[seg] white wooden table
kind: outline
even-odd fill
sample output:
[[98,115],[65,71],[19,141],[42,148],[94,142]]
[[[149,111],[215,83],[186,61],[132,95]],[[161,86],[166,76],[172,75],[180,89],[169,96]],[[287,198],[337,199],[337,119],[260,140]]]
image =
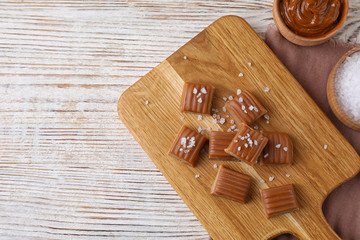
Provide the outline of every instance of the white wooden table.
[[[272,23],[271,0],[222,1],[218,0],[198,1],[108,0],[1,0],[0,6],[0,239],[207,239],[207,233],[126,129],[117,116],[116,107],[117,100],[123,91],[212,22],[223,15],[234,14],[244,17],[258,33],[263,37],[267,24]],[[360,0],[350,0],[350,11],[346,25],[336,37],[346,41],[360,39]]]

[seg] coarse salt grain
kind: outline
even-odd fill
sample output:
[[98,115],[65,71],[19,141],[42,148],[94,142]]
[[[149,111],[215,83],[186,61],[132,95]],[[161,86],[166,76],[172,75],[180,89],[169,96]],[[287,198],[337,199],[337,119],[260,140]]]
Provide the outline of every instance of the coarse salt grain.
[[250,63],[249,61],[248,64],[251,68],[252,64],[251,61]]
[[186,56],[183,57],[185,61],[187,58],[187,56]]
[[263,179],[260,179],[259,182],[263,183],[267,182]]
[[226,106],[222,107],[223,112],[226,112],[226,107],[224,107]]
[[214,108],[212,108],[212,111],[216,113],[220,111],[219,110]]
[[270,88],[266,87],[264,90],[264,92],[269,92],[270,90]]
[[289,174],[284,175],[289,178],[291,175]]
[[256,145],[258,145],[258,141],[256,140],[254,140],[254,145],[258,146]]
[[253,128],[253,129],[258,130],[259,128],[256,124]]
[[239,151],[241,151],[241,147],[239,145],[238,150]]
[[229,118],[229,115],[226,115],[226,118]]
[[222,100],[227,101],[227,98],[225,97],[222,98],[224,99]]
[[236,128],[236,125],[233,125],[230,127],[232,130]]
[[241,89],[237,89],[237,95],[239,95],[243,92],[242,91]]
[[249,108],[249,109],[251,112],[254,108],[254,106],[250,105]]
[[289,148],[285,147],[282,149],[286,152],[289,150],[287,149]]
[[269,120],[270,118],[270,116],[266,114],[264,116],[265,119]]
[[237,76],[242,77],[245,75],[243,73],[238,73],[240,74]]
[[207,90],[205,88],[201,88],[201,92],[204,94],[207,94]]
[[198,132],[201,133],[202,132],[202,128],[200,127],[198,127]]
[[230,120],[230,123],[233,124],[235,123],[234,120]]
[[267,158],[269,155],[269,153],[266,153],[264,156],[264,158]]
[[194,87],[193,92],[194,95],[197,94],[198,90],[195,88]]
[[276,178],[274,176],[270,176],[269,178],[269,182],[270,180],[271,182]]
[[344,61],[339,67],[336,74],[334,84],[336,100],[344,112],[351,118],[356,121],[360,123],[360,67],[360,51],[354,53],[347,57]]
[[146,99],[145,104],[148,105],[149,103],[148,99],[147,101]]
[[180,119],[183,120],[184,120],[185,117],[184,116],[180,116]]
[[219,122],[217,121],[219,120],[215,119],[214,118],[213,123],[217,124]]
[[197,101],[198,103],[202,103],[202,99],[200,97]]
[[199,98],[201,96],[201,92],[199,93],[198,93],[196,97]]
[[241,97],[239,97],[239,102],[243,102],[243,98]]
[[235,140],[233,141],[237,143],[238,141],[239,140]]
[[281,144],[278,144],[274,147],[279,148],[281,147]]
[[230,101],[233,100],[233,96],[229,96],[228,98]]
[[268,120],[267,119],[266,124],[269,124],[271,122]]
[[228,130],[227,128],[227,132],[231,132],[231,131],[230,127]]
[[196,173],[195,178],[199,178],[200,176],[201,175],[197,174]]
[[202,120],[203,118],[203,116],[202,115],[198,115],[198,120]]
[[324,145],[324,146],[325,151],[328,147],[328,145]]
[[238,129],[234,129],[235,132],[238,132],[240,130]]
[[244,144],[245,148],[248,148],[248,144],[246,143]]
[[224,124],[226,120],[223,118],[222,118],[219,120],[220,124]]
[[219,166],[216,164],[214,164],[213,167],[216,168]]

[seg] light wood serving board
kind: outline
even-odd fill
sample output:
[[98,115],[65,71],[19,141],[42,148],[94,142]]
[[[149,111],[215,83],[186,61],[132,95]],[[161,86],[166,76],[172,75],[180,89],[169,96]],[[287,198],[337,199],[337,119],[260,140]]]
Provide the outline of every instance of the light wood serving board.
[[[339,239],[328,225],[322,213],[322,204],[327,195],[336,187],[356,174],[360,165],[360,159],[355,151],[267,46],[243,19],[235,16],[226,16],[216,21],[142,78],[122,94],[118,103],[118,111],[120,118],[167,179],[214,239],[269,239],[283,233],[291,233],[301,239]],[[211,116],[207,116],[200,122],[196,114],[180,113],[179,106],[183,83],[188,81],[193,82],[209,83],[216,88],[212,107],[220,110],[224,104],[223,97],[236,96],[236,89],[247,89],[254,93],[268,110],[270,117],[270,124],[266,124],[265,119],[259,119],[256,123],[262,130],[286,132],[290,135],[294,144],[294,164],[290,166],[262,166],[258,164],[253,167],[241,162],[209,161],[207,146],[201,153],[197,166],[193,168],[169,156],[168,151],[180,128],[184,124],[196,130],[199,126],[227,130],[230,126],[229,120],[223,125],[214,124]],[[235,170],[251,175],[253,180],[247,203],[243,204],[210,195],[210,189],[218,170],[212,166],[223,164]],[[269,219],[265,217],[259,195],[260,189],[282,185],[288,183],[294,183],[300,206],[300,210]],[[275,180],[269,183],[269,176],[274,176]],[[263,92],[266,87],[271,88],[270,92]],[[259,179],[265,179],[267,183],[260,183]],[[228,113],[220,113],[225,117]],[[328,145],[328,149],[324,149],[324,145]],[[243,77],[238,76],[241,71]],[[197,173],[200,177],[194,178]]]

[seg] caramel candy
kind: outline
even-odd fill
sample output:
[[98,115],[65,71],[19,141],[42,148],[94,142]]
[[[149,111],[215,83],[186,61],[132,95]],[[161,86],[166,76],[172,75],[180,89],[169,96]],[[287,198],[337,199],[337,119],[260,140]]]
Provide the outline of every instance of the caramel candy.
[[238,159],[243,161],[251,165],[255,165],[254,164],[264,148],[268,141],[268,139],[259,132],[251,128],[243,123],[241,127],[230,144],[225,150],[225,152],[233,156]]
[[209,146],[209,159],[212,160],[218,159],[223,160],[227,160],[233,158],[233,157],[225,152],[224,149],[229,146],[229,145],[237,133],[232,132],[210,131]]
[[238,201],[242,203],[245,203],[248,192],[250,187],[251,177],[249,176],[227,168],[221,165],[219,169],[214,183],[211,189],[211,194],[222,197],[232,200]]
[[260,159],[264,164],[286,164],[291,165],[293,160],[293,145],[289,136],[285,133],[276,133],[264,132],[263,135],[268,138],[268,143],[265,147],[261,156]]
[[180,111],[183,112],[191,112],[203,114],[210,114],[211,108],[211,103],[214,91],[214,87],[207,85],[191,83],[185,83],[183,89],[181,101],[180,106]]
[[293,184],[289,184],[287,185],[279,186],[261,190],[261,196],[265,213],[268,218],[277,215],[293,211],[299,209],[295,194]]
[[256,98],[253,94],[246,90],[232,100],[225,104],[227,110],[231,115],[237,124],[239,125],[242,123],[244,123],[248,125],[266,113],[267,111]]
[[183,126],[177,136],[169,152],[169,155],[186,163],[189,164],[194,167],[200,151],[203,146],[207,140],[208,139],[199,133],[190,129],[185,126]]

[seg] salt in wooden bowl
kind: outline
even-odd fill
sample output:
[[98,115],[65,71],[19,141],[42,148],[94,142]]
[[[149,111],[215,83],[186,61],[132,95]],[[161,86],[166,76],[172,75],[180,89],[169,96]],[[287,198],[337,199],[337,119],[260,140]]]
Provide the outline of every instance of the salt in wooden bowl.
[[338,69],[347,57],[356,52],[360,52],[360,47],[355,47],[346,53],[336,64],[333,68],[329,76],[327,84],[327,96],[329,104],[332,110],[339,120],[347,126],[355,130],[360,131],[360,122],[356,121],[347,115],[340,105],[337,99],[336,88],[335,84],[336,75],[338,71]]

